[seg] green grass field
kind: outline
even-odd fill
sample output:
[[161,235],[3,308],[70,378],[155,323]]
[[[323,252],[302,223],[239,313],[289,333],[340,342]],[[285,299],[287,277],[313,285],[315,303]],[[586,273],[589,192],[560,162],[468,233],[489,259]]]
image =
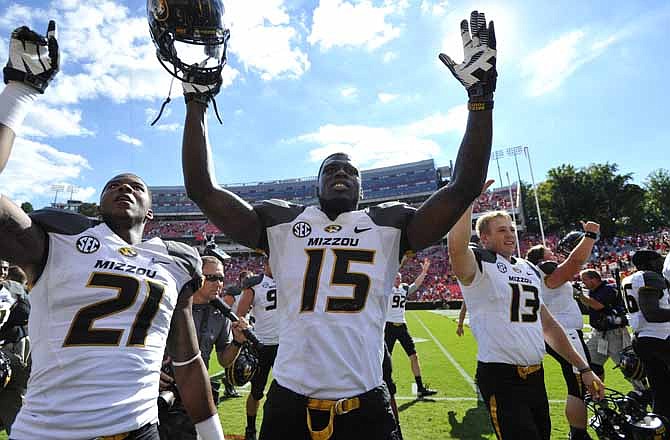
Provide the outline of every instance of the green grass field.
[[[400,420],[405,440],[442,439],[495,439],[485,406],[477,400],[473,382],[476,365],[476,342],[468,328],[462,338],[456,336],[456,310],[447,315],[429,311],[408,311],[407,318],[410,331],[417,342],[424,382],[439,390],[434,399],[416,400],[412,393],[413,378],[408,358],[398,343],[393,355],[394,378],[398,386],[397,398],[400,412]],[[550,401],[553,438],[566,439],[568,434],[568,426],[563,413],[566,390],[558,364],[548,357],[545,361],[545,379]],[[239,390],[243,397],[225,400],[219,404],[219,413],[228,440],[242,439],[246,422],[245,403],[248,386]],[[631,388],[618,370],[613,370],[609,360],[605,367],[607,386],[627,393]],[[214,357],[209,374],[214,374],[221,369]],[[258,428],[262,417],[262,405],[258,418]],[[7,437],[0,433],[0,440]]]

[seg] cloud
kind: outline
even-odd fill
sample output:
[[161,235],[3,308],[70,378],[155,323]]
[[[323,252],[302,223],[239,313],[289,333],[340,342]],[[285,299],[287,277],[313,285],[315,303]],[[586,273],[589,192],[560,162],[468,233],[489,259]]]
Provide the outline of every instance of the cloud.
[[154,128],[158,129],[159,131],[170,132],[175,132],[183,128],[183,124],[177,123],[171,123],[169,124],[159,124],[153,127]]
[[387,64],[393,61],[398,58],[398,57],[397,53],[391,51],[387,51],[383,56],[383,62]]
[[321,126],[317,131],[299,136],[294,141],[319,145],[309,152],[310,159],[315,162],[320,161],[329,154],[339,151],[344,151],[352,155],[362,166],[369,167],[387,166],[406,162],[410,160],[418,160],[434,157],[441,151],[438,143],[429,137],[451,133],[456,136],[463,135],[468,113],[466,105],[451,108],[446,114],[437,113],[420,120],[408,124],[391,127],[375,127],[360,125],[339,125],[329,124]]
[[356,98],[358,93],[358,89],[355,87],[345,87],[340,90],[340,93],[342,97],[349,98]]
[[226,10],[226,22],[231,31],[230,50],[246,68],[258,72],[263,80],[270,80],[283,77],[298,78],[310,68],[310,62],[307,55],[299,46],[301,39],[299,32],[290,24],[290,17],[284,5],[284,0],[229,0],[225,2]]
[[424,14],[431,15],[435,17],[440,17],[446,14],[449,2],[446,0],[423,0],[421,3],[421,12]]
[[533,97],[541,96],[558,88],[576,71],[581,67],[603,54],[605,50],[620,38],[614,34],[600,39],[590,45],[585,44],[587,32],[583,30],[573,30],[551,41],[543,47],[531,53],[522,60],[521,67],[521,73],[528,83],[526,93]]
[[[14,150],[21,153],[11,156],[6,168],[0,175],[0,186],[2,192],[14,200],[32,200],[39,198],[46,200],[47,196],[51,194],[51,185],[62,183],[73,184],[80,176],[82,171],[91,169],[87,159],[80,155],[63,152],[49,145],[18,137],[15,142]],[[86,188],[85,196],[92,192]]]
[[[320,0],[319,4],[313,14],[313,23],[312,30],[307,40],[312,45],[319,45],[322,51],[326,51],[334,47],[365,47],[369,50],[374,50],[398,37],[401,32],[400,28],[387,21],[391,15],[402,13],[407,6],[406,2],[400,2],[386,1],[383,6],[375,7],[370,0],[364,0],[354,3],[342,0]],[[341,25],[346,22],[346,26]]]
[[400,95],[381,92],[382,93],[378,93],[378,100],[383,104],[385,104],[396,100],[399,96]]
[[136,138],[134,138],[126,134],[119,131],[119,132],[116,133],[116,139],[122,142],[138,147],[142,146],[142,141]]
[[64,107],[50,107],[39,102],[32,104],[31,110],[26,119],[24,126],[19,129],[21,135],[32,137],[53,137],[76,136],[91,136],[95,133],[81,126],[82,114],[81,110],[69,110]]

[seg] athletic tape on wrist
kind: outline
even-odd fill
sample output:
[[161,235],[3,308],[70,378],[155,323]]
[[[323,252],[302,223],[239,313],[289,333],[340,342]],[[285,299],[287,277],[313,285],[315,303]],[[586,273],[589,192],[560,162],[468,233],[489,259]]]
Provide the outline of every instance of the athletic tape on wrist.
[[17,134],[25,118],[30,111],[33,102],[38,94],[38,92],[25,84],[14,82],[13,81],[6,85],[4,89],[0,94],[0,122],[11,129]]
[[225,440],[224,433],[217,414],[214,414],[209,418],[194,425],[199,439],[206,440]]
[[200,350],[194,357],[186,361],[182,362],[180,362],[172,361],[172,365],[175,367],[180,367],[185,366],[195,361],[202,356]]

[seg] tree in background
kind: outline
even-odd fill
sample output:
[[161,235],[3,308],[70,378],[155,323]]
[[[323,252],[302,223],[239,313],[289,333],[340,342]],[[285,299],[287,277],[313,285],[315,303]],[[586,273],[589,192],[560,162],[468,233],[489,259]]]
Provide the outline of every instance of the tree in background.
[[34,211],[34,209],[31,203],[29,202],[23,202],[20,207],[24,212],[28,214]]
[[79,207],[79,213],[86,216],[91,217],[98,217],[99,215],[99,208],[97,204],[93,203],[82,203]]
[[[649,226],[645,213],[645,189],[631,182],[633,173],[620,174],[618,164],[604,163],[606,164],[592,164],[587,167],[579,168],[566,164],[550,169],[547,174],[547,179],[538,185],[538,192],[545,230],[560,233],[570,229],[580,229],[580,220],[592,220],[600,223],[602,235],[606,237],[622,234],[647,230]],[[532,190],[523,209],[528,209],[527,204],[532,205]]]
[[645,182],[644,187],[646,191],[645,198],[645,212],[652,227],[665,226],[670,226],[670,171],[666,169],[658,169],[649,174]]

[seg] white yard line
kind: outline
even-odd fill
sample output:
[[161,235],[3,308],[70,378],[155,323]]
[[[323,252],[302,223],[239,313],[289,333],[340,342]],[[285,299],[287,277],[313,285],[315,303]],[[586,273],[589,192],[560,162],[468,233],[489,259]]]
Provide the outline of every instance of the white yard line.
[[[460,402],[458,401],[465,402],[471,401],[473,402],[479,399],[475,397],[431,397],[433,396],[423,399],[429,401],[453,401]],[[395,396],[396,401],[409,401],[418,400],[416,396]],[[563,400],[549,400],[549,404],[563,404],[566,402]]]
[[471,387],[475,393],[479,393],[477,387],[473,379],[453,357],[440,342],[432,333],[419,317],[417,314],[413,313],[411,314],[413,315],[435,343],[445,356],[459,372],[466,381]]

